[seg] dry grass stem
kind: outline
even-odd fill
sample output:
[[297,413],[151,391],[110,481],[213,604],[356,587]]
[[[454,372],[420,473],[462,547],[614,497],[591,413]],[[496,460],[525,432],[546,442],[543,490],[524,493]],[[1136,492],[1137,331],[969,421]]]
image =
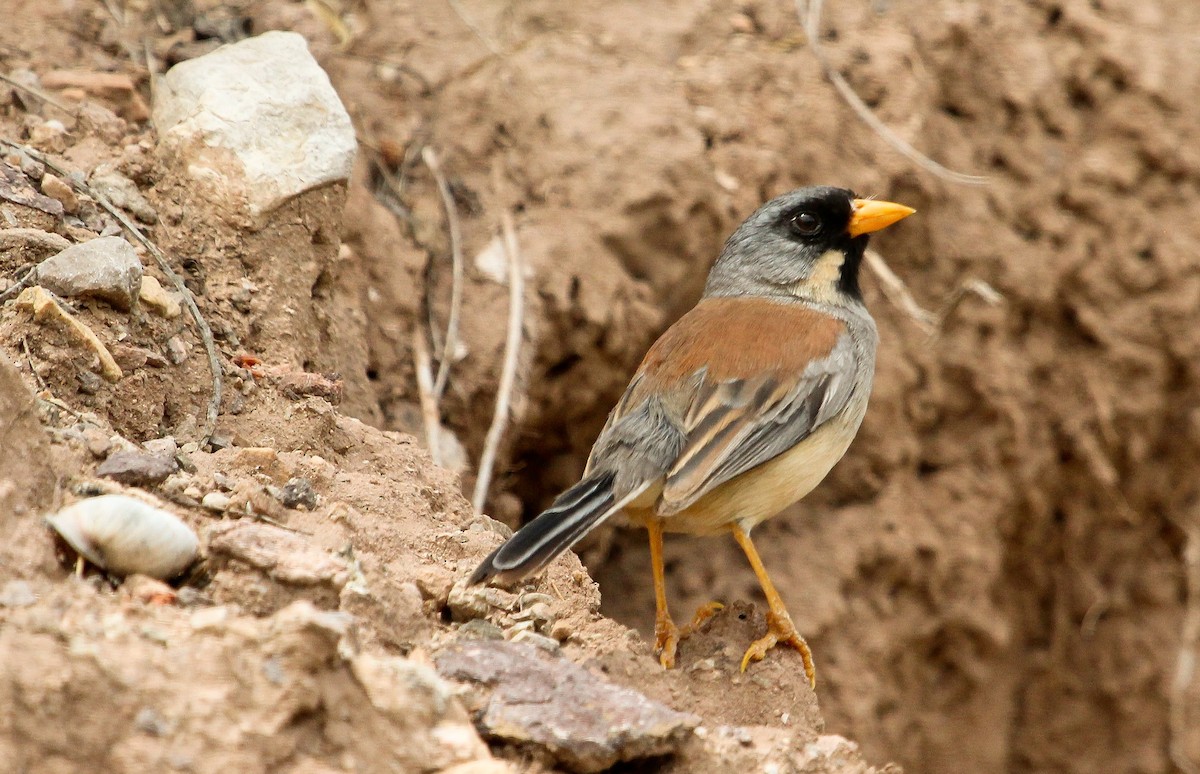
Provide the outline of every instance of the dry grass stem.
[[880,254],[869,249],[864,253],[867,265],[881,281],[882,290],[889,301],[899,308],[928,336],[936,332],[939,320],[937,315],[921,307],[904,282],[893,272]]
[[0,80],[19,90],[24,91],[45,102],[69,115],[75,115],[75,110],[38,88],[24,84],[4,74],[0,74]]
[[447,216],[452,263],[452,278],[450,306],[443,346],[433,390],[434,397],[439,401],[444,392],[449,376],[449,372],[458,343],[458,329],[461,312],[464,275],[464,264],[460,223],[453,195],[441,169],[436,153],[427,145],[421,152],[422,159],[433,175]]
[[37,275],[37,264],[26,272],[22,278],[0,294],[0,303],[3,303],[17,295],[22,290],[35,282]]
[[1183,562],[1185,573],[1184,613],[1175,670],[1169,692],[1169,737],[1168,748],[1170,757],[1175,766],[1185,774],[1200,774],[1200,766],[1190,758],[1185,747],[1187,736],[1194,728],[1194,720],[1189,720],[1188,692],[1195,678],[1197,653],[1200,648],[1200,525],[1176,519],[1177,525],[1183,530],[1186,537],[1183,553]]
[[487,495],[500,442],[508,422],[511,398],[515,383],[522,337],[523,323],[524,271],[518,247],[512,215],[507,209],[501,216],[505,250],[508,261],[510,300],[507,334],[502,368],[497,393],[494,415],[486,437],[483,451],[481,455],[472,501],[476,512],[481,512]]
[[961,173],[948,168],[922,153],[888,127],[857,94],[846,80],[832,65],[825,55],[820,43],[820,22],[823,0],[795,0],[796,9],[807,40],[825,75],[848,105],[864,123],[897,151],[921,168],[941,178],[958,184],[983,185],[990,182],[988,177]]
[[454,13],[467,28],[479,39],[492,55],[497,56],[501,56],[501,51],[461,7],[458,0],[446,0]]
[[876,251],[869,249],[864,254],[867,265],[880,280],[885,297],[903,312],[928,336],[933,336],[943,327],[946,321],[968,295],[978,296],[991,306],[1003,303],[1004,297],[989,284],[979,278],[969,278],[960,283],[947,297],[937,313],[927,310],[918,303],[902,279],[892,271],[884,258]]
[[414,329],[412,347],[420,405],[426,437],[426,444],[434,464],[440,466],[442,463],[440,449],[441,426],[438,402],[433,391],[432,365],[428,346],[423,332],[419,329]]

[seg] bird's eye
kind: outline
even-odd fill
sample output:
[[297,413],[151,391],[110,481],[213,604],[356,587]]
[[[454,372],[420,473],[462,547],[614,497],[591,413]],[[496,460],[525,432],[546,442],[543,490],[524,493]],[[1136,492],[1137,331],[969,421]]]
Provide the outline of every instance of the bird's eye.
[[798,235],[807,237],[815,235],[821,230],[822,224],[820,219],[813,212],[803,211],[793,216],[790,222],[790,226],[793,232]]

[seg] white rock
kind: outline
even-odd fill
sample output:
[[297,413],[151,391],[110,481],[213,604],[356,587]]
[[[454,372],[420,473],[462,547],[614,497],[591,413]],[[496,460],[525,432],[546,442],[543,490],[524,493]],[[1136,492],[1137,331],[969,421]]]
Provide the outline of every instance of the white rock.
[[[209,54],[183,62],[168,71],[155,91],[153,119],[163,142],[180,150],[193,177],[237,190],[246,197],[252,217],[271,211],[288,199],[310,189],[349,178],[357,148],[352,122],[326,75],[309,52],[304,38],[297,33],[275,31],[222,47]],[[204,149],[226,149],[239,164],[232,164]]]

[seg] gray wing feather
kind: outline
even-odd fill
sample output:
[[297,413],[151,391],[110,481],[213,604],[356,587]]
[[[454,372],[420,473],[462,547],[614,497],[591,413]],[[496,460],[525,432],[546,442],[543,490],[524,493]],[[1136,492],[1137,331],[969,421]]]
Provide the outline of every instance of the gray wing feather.
[[[846,408],[853,393],[857,370],[855,352],[848,336],[843,336],[827,357],[812,362],[790,390],[780,396],[771,395],[771,383],[763,385],[747,402],[745,384],[722,383],[708,386],[704,393],[723,397],[716,405],[702,393],[698,405],[706,405],[700,417],[690,417],[689,427],[722,425],[716,434],[689,432],[688,443],[701,446],[694,452],[686,447],[675,465],[668,472],[661,511],[665,514],[682,510],[716,487],[790,449]],[[695,462],[707,473],[698,481],[684,482],[691,472],[688,462]],[[715,454],[705,459],[705,445]],[[719,439],[720,433],[733,434],[732,438]]]

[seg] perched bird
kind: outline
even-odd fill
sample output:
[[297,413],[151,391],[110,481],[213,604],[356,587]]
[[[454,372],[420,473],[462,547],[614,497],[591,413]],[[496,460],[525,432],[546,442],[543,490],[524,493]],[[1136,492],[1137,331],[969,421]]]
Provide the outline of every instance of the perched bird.
[[663,532],[710,534],[730,531],[747,556],[768,600],[768,632],[746,650],[741,670],[782,642],[800,651],[809,681],[816,686],[811,650],[796,629],[751,540],[752,528],[807,495],[843,456],[864,418],[875,366],[877,330],[860,293],[859,271],[870,234],[914,213],[911,207],[856,197],[850,190],[810,186],[782,195],[759,208],[729,238],[710,272],[702,299],[663,334],[650,349],[596,441],[581,481],[560,495],[548,508],[482,561],[469,582],[514,581],[537,572],[619,511],[648,530],[656,601],[655,651],[664,667],[673,667],[678,640],[721,607],[716,602],[701,609],[692,625],[681,630],[672,621],[667,608],[662,556]]

